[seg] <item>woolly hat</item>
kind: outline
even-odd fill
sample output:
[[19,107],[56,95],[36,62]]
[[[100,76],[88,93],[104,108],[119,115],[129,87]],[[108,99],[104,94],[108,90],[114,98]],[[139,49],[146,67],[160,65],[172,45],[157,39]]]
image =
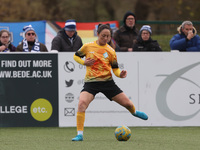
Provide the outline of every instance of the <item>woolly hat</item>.
[[25,35],[28,31],[34,31],[35,33],[34,27],[33,29],[32,25],[27,25],[29,26],[24,26],[24,28],[23,29]]
[[123,19],[123,23],[126,24],[126,20],[129,15],[130,15],[134,16],[135,20],[136,23],[136,18],[135,14],[129,11],[127,12],[126,12]]
[[144,30],[148,31],[151,35],[152,34],[151,27],[148,25],[143,25],[140,30],[140,33]]
[[76,24],[75,20],[69,19],[71,20],[67,20],[65,24],[65,27],[64,27],[66,31],[76,31]]

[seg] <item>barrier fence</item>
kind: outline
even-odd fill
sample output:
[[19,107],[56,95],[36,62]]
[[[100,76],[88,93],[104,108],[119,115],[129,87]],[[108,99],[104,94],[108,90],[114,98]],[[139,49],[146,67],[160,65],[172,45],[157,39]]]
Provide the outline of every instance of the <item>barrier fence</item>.
[[[200,53],[162,52],[154,52],[150,53],[140,52],[138,53],[134,52],[132,53],[117,53],[120,70],[124,69],[128,71],[128,76],[124,79],[117,78],[113,75],[115,82],[125,93],[134,104],[137,109],[146,112],[149,116],[149,120],[145,121],[135,118],[124,108],[114,102],[109,101],[103,94],[97,94],[94,100],[86,111],[86,117],[85,126],[116,126],[124,124],[131,126],[200,126],[199,118],[200,92],[199,94],[200,83],[199,79],[200,69],[200,60],[199,62]],[[19,126],[49,126],[72,127],[76,126],[76,115],[79,96],[81,90],[84,83],[85,67],[79,64],[73,60],[73,53],[28,53],[8,53],[0,55],[0,127]]]

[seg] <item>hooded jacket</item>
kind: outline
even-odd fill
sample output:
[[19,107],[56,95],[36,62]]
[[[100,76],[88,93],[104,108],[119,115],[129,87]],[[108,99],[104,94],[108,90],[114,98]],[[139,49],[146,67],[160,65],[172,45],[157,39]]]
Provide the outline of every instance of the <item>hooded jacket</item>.
[[69,38],[65,32],[65,30],[63,27],[58,33],[56,37],[52,40],[52,43],[51,50],[56,50],[60,52],[75,52],[80,49],[83,44],[81,39],[77,34],[77,32],[75,32],[75,34],[73,36],[73,40],[72,44],[70,40],[69,39]]
[[178,34],[174,35],[170,41],[170,46],[171,50],[175,50],[184,51],[191,52],[200,51],[200,38],[198,34],[197,36],[197,32],[195,28],[193,26],[193,30],[194,36],[191,40],[187,40],[187,36],[181,31],[181,27],[182,26],[178,27],[177,31],[179,32]]
[[132,48],[133,44],[137,37],[138,33],[138,31],[135,26],[132,29],[126,25],[126,18],[130,15],[134,16],[135,18],[135,23],[136,21],[135,13],[134,15],[132,12],[128,12],[124,15],[123,22],[123,26],[122,26],[114,33],[114,37],[113,37],[116,42],[120,48],[120,51],[123,52],[127,52],[128,50],[128,48]]

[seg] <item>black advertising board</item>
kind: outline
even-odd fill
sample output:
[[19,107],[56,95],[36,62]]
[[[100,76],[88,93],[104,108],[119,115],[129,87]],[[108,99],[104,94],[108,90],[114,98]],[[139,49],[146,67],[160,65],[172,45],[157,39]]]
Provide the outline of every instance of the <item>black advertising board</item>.
[[49,126],[58,126],[58,62],[58,58],[57,54],[37,53],[18,53],[14,54],[12,53],[7,53],[5,54],[0,54],[0,127],[25,127],[42,126],[40,127]]

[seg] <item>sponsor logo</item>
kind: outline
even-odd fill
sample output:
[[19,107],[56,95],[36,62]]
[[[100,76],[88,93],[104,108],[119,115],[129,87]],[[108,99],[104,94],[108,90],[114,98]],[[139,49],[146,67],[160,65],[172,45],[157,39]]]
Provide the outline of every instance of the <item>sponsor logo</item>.
[[198,110],[192,114],[183,116],[175,113],[170,109],[167,103],[167,95],[171,87],[177,80],[178,79],[185,80],[183,81],[188,82],[199,88],[200,88],[200,86],[196,83],[189,79],[182,77],[182,75],[195,67],[199,65],[200,65],[200,62],[193,64],[185,67],[181,69],[176,71],[169,75],[156,75],[159,76],[164,76],[166,77],[161,83],[158,88],[156,95],[156,101],[157,107],[161,114],[167,118],[171,120],[180,121],[182,121],[187,120],[192,118],[200,112],[200,110]]
[[104,58],[107,58],[108,57],[108,53],[107,52],[103,54]]
[[30,111],[33,118],[38,121],[45,121],[49,119],[51,117],[53,110],[51,103],[48,100],[41,98],[37,99],[31,104],[31,106]]
[[29,106],[0,106],[0,114],[16,114],[14,113],[19,114],[28,113],[27,108]]

